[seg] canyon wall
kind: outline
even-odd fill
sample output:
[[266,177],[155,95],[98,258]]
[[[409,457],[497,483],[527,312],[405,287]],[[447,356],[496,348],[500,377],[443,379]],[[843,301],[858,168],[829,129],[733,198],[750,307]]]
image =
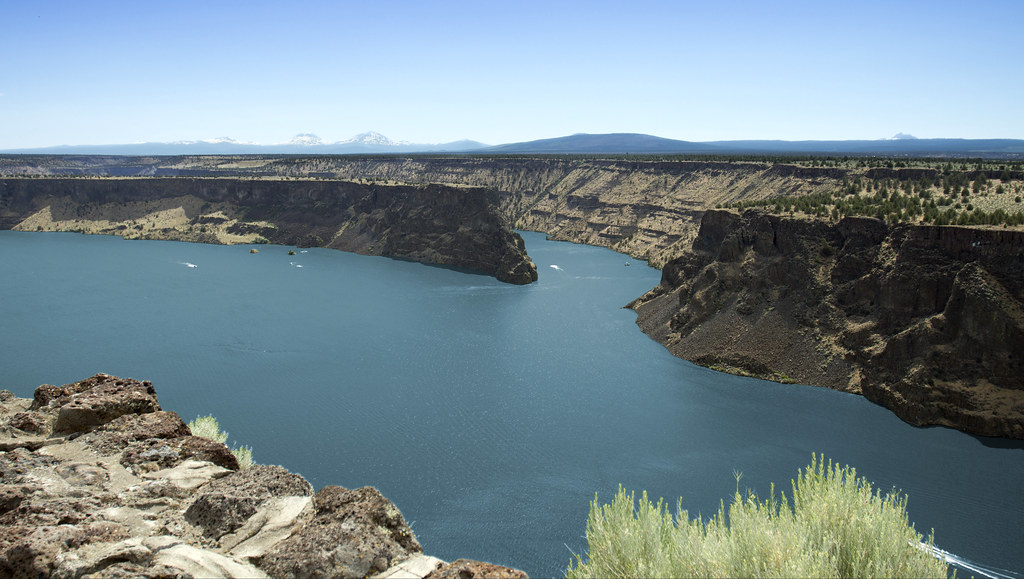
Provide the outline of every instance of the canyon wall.
[[[292,159],[270,161],[261,169],[276,174],[329,176],[333,178],[366,179],[412,183],[446,183],[484,187],[501,192],[503,211],[515,228],[545,232],[551,239],[606,247],[647,261],[656,268],[687,249],[695,235],[701,213],[719,204],[786,195],[800,195],[835,189],[846,174],[843,170],[768,163],[718,161],[509,157],[461,157],[438,158],[424,157],[395,157]],[[196,166],[182,161],[182,168]]]
[[[848,218],[838,223],[756,214],[740,216],[712,209],[724,203],[836,191],[844,181],[860,176],[901,181],[939,176],[935,169],[855,169],[758,162],[566,157],[244,157],[192,157],[156,158],[41,157],[33,161],[0,159],[28,174],[78,173],[176,175],[178,179],[0,179],[0,227],[98,231],[126,236],[231,243],[264,239],[277,243],[325,246],[378,255],[397,255],[489,271],[486,264],[475,262],[479,248],[508,248],[485,252],[499,279],[529,281],[537,275],[518,240],[494,223],[493,208],[514,227],[545,232],[552,239],[609,247],[663,268],[663,283],[635,303],[641,327],[677,355],[720,370],[830,387],[866,395],[914,424],[943,424],[978,434],[1021,437],[1019,394],[1021,230],[891,225],[869,218]],[[59,181],[64,193],[40,203],[27,193],[28,181]],[[102,187],[114,188],[100,208],[89,200]],[[438,204],[427,210],[420,192]],[[140,195],[134,182],[147,183],[147,193]]]
[[210,243],[272,243],[305,247],[323,247],[477,270],[509,283],[524,284],[537,280],[536,268],[526,253],[524,243],[498,211],[499,198],[495,192],[482,189],[439,185],[390,185],[308,180],[301,181],[204,178],[166,179],[82,179],[36,178],[0,180],[0,228],[34,231],[75,231],[118,235],[128,238],[166,239]]
[[[632,158],[595,158],[579,156],[420,156],[191,156],[169,157],[51,156],[0,157],[0,172],[37,177],[61,175],[198,177],[289,179],[303,184],[321,179],[354,181],[365,185],[426,184],[478,187],[498,192],[501,212],[514,228],[544,232],[552,239],[608,247],[659,267],[690,247],[703,211],[735,201],[824,192],[836,189],[852,171],[846,169],[802,166],[773,162]],[[875,169],[900,178],[904,170]]]
[[1024,439],[1024,231],[907,225],[889,226],[872,218],[847,218],[835,223],[782,217],[751,211],[742,214],[715,210],[705,213],[690,251],[665,265],[661,285],[633,303],[641,327],[676,355],[705,366],[770,379],[805,383],[858,393],[888,408],[911,424],[948,426],[979,435]]

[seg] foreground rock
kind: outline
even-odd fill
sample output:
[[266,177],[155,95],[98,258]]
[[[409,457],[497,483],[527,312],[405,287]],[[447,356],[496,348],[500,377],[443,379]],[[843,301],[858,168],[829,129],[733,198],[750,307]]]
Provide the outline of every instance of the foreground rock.
[[691,251],[665,266],[661,284],[635,303],[639,326],[677,355],[703,365],[769,379],[800,382],[863,394],[914,425],[942,425],[979,435],[1024,439],[1024,232],[936,226],[890,226],[871,218],[846,218],[834,225],[748,212],[741,216],[724,210],[707,212]]
[[[305,479],[281,467],[257,465],[242,471],[226,445],[195,437],[177,414],[160,409],[152,383],[98,374],[88,379],[59,387],[42,385],[31,400],[17,398],[5,390],[0,396],[0,577],[363,577],[379,574],[385,577],[422,577],[445,567],[445,562],[426,555],[398,509],[371,486],[353,490],[328,485],[316,493]],[[518,571],[489,565],[487,576],[519,577]]]

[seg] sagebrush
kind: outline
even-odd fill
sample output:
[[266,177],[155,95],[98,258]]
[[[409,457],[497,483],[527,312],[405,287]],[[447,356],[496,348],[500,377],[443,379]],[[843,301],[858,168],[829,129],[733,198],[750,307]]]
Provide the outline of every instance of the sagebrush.
[[[200,416],[187,424],[194,436],[202,437],[220,443],[226,443],[228,437],[228,433],[221,430],[217,419],[211,415],[206,416]],[[231,450],[238,461],[241,470],[252,466],[252,451],[250,447],[246,446],[242,446]]]
[[[717,513],[705,523],[699,517],[691,519],[679,499],[674,517],[662,499],[652,504],[645,491],[637,504],[635,493],[627,494],[621,486],[610,504],[600,505],[595,496],[587,522],[588,558],[577,555],[566,572],[567,578],[600,577],[922,577],[947,578],[947,564],[921,549],[923,538],[908,521],[905,495],[897,492],[882,494],[852,469],[812,456],[811,464],[792,481],[792,503],[783,492],[777,500],[773,484],[769,498],[761,501],[751,490],[741,495],[737,475],[737,488],[728,510],[723,500]],[[931,547],[933,536],[927,537],[927,545]]]

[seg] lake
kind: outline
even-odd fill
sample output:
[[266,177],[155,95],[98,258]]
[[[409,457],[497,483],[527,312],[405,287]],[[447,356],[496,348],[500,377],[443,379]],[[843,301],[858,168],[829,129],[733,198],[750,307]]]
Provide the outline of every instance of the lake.
[[990,568],[1024,571],[1024,443],[978,438],[944,428],[915,428],[858,396],[802,385],[785,385],[717,373],[675,358],[635,327],[635,313],[622,307],[658,283],[660,272],[610,250],[547,240],[539,233],[522,234],[541,275],[537,284],[516,287],[470,272],[322,249],[297,250],[278,246],[218,246],[71,234],[0,231],[0,386],[28,398],[40,383],[64,384],[101,372],[153,381],[162,406],[189,420],[210,413],[218,418],[232,445],[251,445],[256,462],[281,465],[306,477],[314,485],[375,486],[399,507],[428,554],[450,560],[464,556],[520,568],[537,577],[560,576],[576,552],[582,554],[589,501],[611,499],[618,485],[682,503],[692,513],[712,514],[735,490],[734,472],[742,472],[741,487],[766,493],[771,481],[784,490],[815,452],[852,467],[880,488],[906,491],[911,520],[925,536],[934,527],[937,546]]

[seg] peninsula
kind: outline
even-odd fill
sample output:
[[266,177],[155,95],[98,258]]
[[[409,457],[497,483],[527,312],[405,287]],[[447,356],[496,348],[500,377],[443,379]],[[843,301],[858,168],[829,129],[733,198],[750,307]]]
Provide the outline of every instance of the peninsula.
[[16,178],[0,180],[0,227],[30,231],[76,231],[84,233],[118,235],[128,239],[160,239],[210,243],[271,243],[304,247],[325,247],[363,254],[401,258],[419,262],[477,270],[512,284],[529,284],[537,279],[536,268],[528,256],[522,239],[498,212],[498,193],[484,189],[438,185],[386,185],[339,181],[304,180],[297,182],[275,179],[252,180],[209,178],[120,178],[116,179]]

